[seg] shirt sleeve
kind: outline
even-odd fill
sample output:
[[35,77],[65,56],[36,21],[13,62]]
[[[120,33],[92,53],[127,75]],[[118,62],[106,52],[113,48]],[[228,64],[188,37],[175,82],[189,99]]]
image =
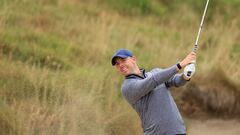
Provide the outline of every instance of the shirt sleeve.
[[166,82],[165,83],[167,87],[173,87],[171,86],[178,87],[182,86],[186,84],[186,82],[189,82],[183,78],[183,74],[181,73],[182,74],[177,74],[172,77]]
[[174,66],[161,70],[154,70],[150,73],[153,73],[144,79],[133,79],[125,80],[124,84],[122,88],[122,93],[125,98],[130,102],[133,103],[140,99],[142,97],[149,93],[149,92],[153,90],[159,85],[166,82],[178,72],[177,67],[175,64]]

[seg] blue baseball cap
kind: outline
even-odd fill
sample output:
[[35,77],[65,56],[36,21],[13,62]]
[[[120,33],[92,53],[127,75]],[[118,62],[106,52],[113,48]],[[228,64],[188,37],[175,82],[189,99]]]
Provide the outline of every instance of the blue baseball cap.
[[124,59],[128,57],[132,57],[133,56],[132,52],[126,49],[119,49],[119,51],[118,49],[112,57],[111,61],[113,66],[116,64],[116,58],[121,57],[119,58],[124,58]]

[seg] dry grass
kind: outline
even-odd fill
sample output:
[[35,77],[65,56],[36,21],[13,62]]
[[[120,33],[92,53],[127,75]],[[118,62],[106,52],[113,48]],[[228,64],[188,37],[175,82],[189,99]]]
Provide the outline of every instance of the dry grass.
[[232,135],[238,135],[240,132],[239,128],[238,128],[240,124],[239,125],[239,121],[233,120],[225,120],[217,119],[201,120],[187,119],[188,127],[188,132],[186,133],[193,135],[202,135],[200,134],[208,135],[212,135],[216,134],[221,135],[227,135],[225,134]]

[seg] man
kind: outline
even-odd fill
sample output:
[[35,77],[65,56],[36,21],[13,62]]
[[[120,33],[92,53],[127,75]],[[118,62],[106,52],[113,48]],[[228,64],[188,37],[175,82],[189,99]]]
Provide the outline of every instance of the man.
[[[145,135],[186,135],[186,129],[183,121],[181,117],[178,109],[169,90],[169,88],[173,86],[178,87],[184,85],[191,77],[195,72],[195,68],[191,69],[185,68],[185,73],[177,74],[180,69],[185,67],[192,62],[196,60],[196,55],[193,51],[185,57],[181,62],[168,68],[164,69],[155,68],[149,72],[145,73],[145,69],[139,69],[136,60],[131,51],[124,49],[120,49],[114,54],[111,61],[113,66],[115,66],[118,72],[124,76],[126,76],[122,86],[122,95],[135,110],[138,114],[141,120],[143,130]],[[189,76],[187,75],[188,71],[186,70],[191,70],[192,74]]]

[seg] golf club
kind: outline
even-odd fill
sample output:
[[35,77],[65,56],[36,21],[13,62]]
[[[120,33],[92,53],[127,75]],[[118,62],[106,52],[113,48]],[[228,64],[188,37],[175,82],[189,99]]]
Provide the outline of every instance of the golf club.
[[205,17],[208,6],[209,0],[207,0],[207,1],[204,12],[202,18],[200,25],[200,26],[197,36],[193,50],[193,52],[196,52],[198,47],[198,43],[201,32],[203,25],[203,24]]
[[[207,0],[207,1],[204,11],[200,25],[197,36],[194,46],[192,51],[196,53],[197,52],[198,44],[198,43],[200,36],[203,26],[203,24],[207,10],[208,6],[209,0]],[[192,61],[192,63],[186,66],[187,69],[191,69],[195,68],[195,65],[193,65],[197,62],[196,61]],[[193,70],[188,70],[187,75],[189,77],[191,77],[192,71]]]

